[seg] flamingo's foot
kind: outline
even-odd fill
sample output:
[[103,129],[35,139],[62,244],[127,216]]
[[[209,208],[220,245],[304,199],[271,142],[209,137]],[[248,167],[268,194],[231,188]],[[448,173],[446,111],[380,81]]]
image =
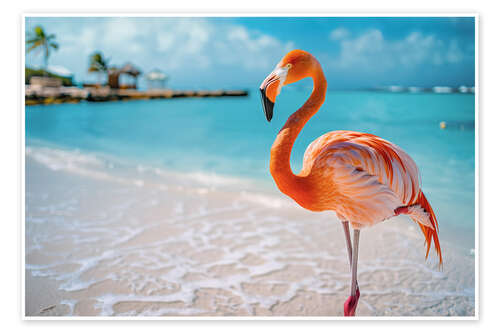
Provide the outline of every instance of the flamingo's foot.
[[344,316],[355,316],[355,313],[356,309],[360,296],[359,286],[356,290],[356,295],[354,296],[349,296],[345,303],[344,304]]

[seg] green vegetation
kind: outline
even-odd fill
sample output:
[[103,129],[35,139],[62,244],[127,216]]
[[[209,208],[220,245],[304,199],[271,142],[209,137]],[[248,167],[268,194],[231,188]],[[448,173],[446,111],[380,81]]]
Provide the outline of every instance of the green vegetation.
[[26,46],[28,47],[27,52],[28,53],[34,50],[43,51],[44,59],[44,69],[46,70],[48,66],[48,62],[51,50],[56,50],[60,47],[56,41],[55,43],[55,38],[56,38],[55,34],[46,34],[44,30],[41,26],[36,26],[33,31],[29,33],[26,41]]
[[34,69],[27,67],[25,67],[25,84],[29,84],[30,78],[34,76],[41,76],[57,78],[61,79],[62,81],[63,86],[73,86],[72,78],[70,77],[63,77],[59,75],[52,73],[42,69]]
[[94,72],[98,73],[99,77],[99,81],[102,81],[101,75],[107,73],[108,69],[108,65],[109,59],[105,59],[101,52],[95,51],[90,57],[90,62],[88,70],[88,72]]

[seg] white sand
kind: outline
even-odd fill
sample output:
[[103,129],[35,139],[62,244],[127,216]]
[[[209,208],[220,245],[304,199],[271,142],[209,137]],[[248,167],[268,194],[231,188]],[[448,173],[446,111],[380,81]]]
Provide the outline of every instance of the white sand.
[[[216,316],[342,316],[344,302],[348,295],[350,279],[342,227],[333,213],[312,213],[299,208],[290,200],[280,195],[236,191],[238,181],[230,180],[232,187],[213,186],[213,182],[225,185],[223,178],[212,179],[209,186],[202,178],[162,175],[161,179],[145,175],[141,168],[133,175],[118,177],[112,166],[80,154],[64,156],[55,163],[54,155],[63,153],[29,148],[26,159],[26,316],[78,316],[181,315]],[[362,231],[358,276],[361,293],[357,314],[361,316],[474,316],[474,258],[464,250],[443,241],[444,271],[438,271],[435,255],[425,262],[424,240],[417,226],[404,216]]]

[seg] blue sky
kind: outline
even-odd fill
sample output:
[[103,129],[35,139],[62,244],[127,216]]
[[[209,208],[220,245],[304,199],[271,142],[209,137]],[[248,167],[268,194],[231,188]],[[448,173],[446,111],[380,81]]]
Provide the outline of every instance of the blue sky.
[[[292,18],[280,17],[171,18],[83,17],[37,17],[26,19],[26,32],[30,31],[37,25],[42,25],[47,32],[56,34],[61,49],[51,54],[49,64],[69,68],[78,82],[95,81],[97,76],[87,73],[89,55],[97,50],[109,57],[111,64],[120,66],[129,61],[136,65],[145,73],[156,68],[163,70],[170,78],[169,85],[175,88],[252,88],[258,85],[287,51],[298,48],[308,51],[315,55],[323,67],[331,89],[351,89],[393,85],[429,87],[439,85],[453,86],[474,85],[474,18],[408,18],[400,17],[386,18],[310,17]],[[26,56],[26,65],[38,65],[42,63],[41,54],[31,53]]]

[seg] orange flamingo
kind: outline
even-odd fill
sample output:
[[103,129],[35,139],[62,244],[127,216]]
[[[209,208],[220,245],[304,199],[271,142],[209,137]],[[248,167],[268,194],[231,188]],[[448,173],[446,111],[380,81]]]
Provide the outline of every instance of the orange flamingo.
[[[290,156],[294,142],[307,121],[319,110],[326,97],[327,83],[320,64],[310,53],[300,50],[293,50],[282,59],[260,86],[264,111],[268,121],[272,120],[274,103],[283,85],[291,84],[309,76],[315,84],[312,93],[304,105],[291,115],[278,134],[271,149],[270,171],[274,180],[280,191],[294,200],[302,207],[312,211],[335,211],[344,228],[347,250],[351,272],[351,292],[344,305],[344,316],[354,316],[360,295],[357,280],[358,247],[361,228],[373,225],[400,214],[406,214],[419,225],[424,235],[427,248],[426,259],[428,256],[432,241],[442,267],[442,258],[438,235],[438,224],[434,213],[419,185],[419,171],[413,159],[399,147],[381,138],[374,135],[349,131],[334,131],[323,135],[312,142],[306,150],[303,160],[303,167],[299,174],[293,174],[290,165]],[[353,245],[351,242],[349,222],[353,229]]]

